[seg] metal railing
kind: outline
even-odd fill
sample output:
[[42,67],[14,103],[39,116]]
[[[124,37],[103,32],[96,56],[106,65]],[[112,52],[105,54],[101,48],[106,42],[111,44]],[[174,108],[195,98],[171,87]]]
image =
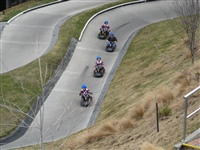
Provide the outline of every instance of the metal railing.
[[183,142],[185,142],[186,136],[186,131],[187,119],[192,116],[199,111],[200,111],[200,107],[188,115],[187,114],[188,102],[188,98],[193,94],[199,90],[200,90],[200,86],[199,86],[184,96],[185,107],[184,114],[184,121],[183,136]]

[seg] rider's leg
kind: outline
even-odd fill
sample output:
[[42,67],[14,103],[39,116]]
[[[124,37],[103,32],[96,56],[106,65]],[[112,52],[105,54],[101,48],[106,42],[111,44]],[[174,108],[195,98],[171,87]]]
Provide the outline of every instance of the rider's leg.
[[103,73],[103,68],[102,67],[99,69],[100,73]]
[[95,67],[94,73],[97,73],[97,71]]
[[109,47],[110,43],[108,41],[106,44],[106,47]]
[[114,42],[112,46],[114,49],[116,46],[116,44]]

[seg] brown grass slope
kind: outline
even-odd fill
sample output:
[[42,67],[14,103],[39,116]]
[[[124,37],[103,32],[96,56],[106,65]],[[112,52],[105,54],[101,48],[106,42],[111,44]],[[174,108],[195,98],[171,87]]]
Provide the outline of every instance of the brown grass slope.
[[[179,23],[175,20],[170,20],[148,26],[142,29],[134,39],[122,61],[111,84],[104,100],[96,123],[91,127],[67,138],[46,145],[46,149],[59,149],[88,150],[172,150],[175,144],[182,140],[183,128],[183,123],[184,105],[183,96],[190,91],[199,85],[199,79],[200,65],[199,44],[196,49],[195,64],[192,65],[186,37]],[[199,114],[197,114],[187,120],[187,135],[200,127]],[[189,99],[188,113],[190,113],[200,106],[199,91]],[[155,98],[157,100],[159,108],[159,121],[160,131],[156,133]]]

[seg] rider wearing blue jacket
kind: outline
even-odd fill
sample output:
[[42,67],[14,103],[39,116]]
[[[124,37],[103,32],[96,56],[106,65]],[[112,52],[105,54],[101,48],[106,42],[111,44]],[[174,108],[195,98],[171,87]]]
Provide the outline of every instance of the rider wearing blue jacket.
[[108,37],[106,41],[107,41],[106,47],[109,47],[110,43],[111,41],[112,43],[112,48],[115,48],[116,46],[117,38],[115,37],[113,32],[111,32],[109,37]]

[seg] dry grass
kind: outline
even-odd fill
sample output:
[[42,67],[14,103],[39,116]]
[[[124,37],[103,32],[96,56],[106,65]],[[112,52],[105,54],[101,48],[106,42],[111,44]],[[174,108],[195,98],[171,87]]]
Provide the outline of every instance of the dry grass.
[[101,133],[103,133],[103,135],[109,135],[113,134],[117,132],[117,127],[119,123],[118,121],[112,121],[108,122],[102,125],[102,126],[99,131]]
[[133,120],[129,118],[125,118],[123,119],[118,121],[112,120],[108,122],[102,124],[98,129],[94,130],[92,131],[94,132],[90,132],[83,134],[83,137],[78,141],[82,141],[82,144],[87,144],[93,142],[99,141],[100,140],[104,137],[116,134],[118,132],[122,132],[134,127],[134,120]]
[[179,97],[185,93],[185,89],[186,90],[184,85],[177,85],[176,96]]
[[119,131],[121,131],[122,132],[134,127],[135,123],[135,121],[129,118],[125,118],[121,120],[120,119],[119,127]]
[[144,111],[150,111],[155,108],[152,107],[155,107],[155,93],[150,92],[148,93],[147,93],[143,99],[141,106],[142,105],[144,109]]
[[156,98],[159,104],[163,105],[170,104],[173,99],[174,99],[174,95],[172,91],[168,89],[161,89],[157,92],[155,92],[160,94],[156,97]]
[[179,73],[179,77],[178,75],[176,80],[175,78],[175,83],[176,85],[179,84],[183,87],[186,87],[190,85],[191,79],[188,73],[181,73],[180,75]]
[[117,127],[119,123],[116,121],[110,121],[112,122],[108,122],[102,125],[98,130],[93,132],[86,135],[85,136],[83,139],[84,139],[84,144],[88,144],[89,143],[98,141],[102,139],[103,137],[108,136],[115,134],[118,130]]
[[135,119],[136,120],[141,119],[144,115],[144,108],[140,105],[139,105],[134,108],[129,110],[129,114],[128,115],[130,119]]
[[142,144],[141,149],[142,150],[165,150],[163,148],[154,146],[154,145],[148,142],[146,142]]
[[102,125],[94,129],[88,130],[88,132],[82,132],[81,136],[72,140],[68,141],[68,144],[63,146],[62,148],[69,149],[78,149],[81,145],[85,145],[93,143],[98,142],[106,138],[106,137],[113,136],[118,133],[118,134],[121,133],[125,132],[130,129],[135,127],[136,122],[135,124],[135,120],[128,118],[123,118],[123,119],[116,121],[117,120],[112,120],[108,122],[101,124]]

